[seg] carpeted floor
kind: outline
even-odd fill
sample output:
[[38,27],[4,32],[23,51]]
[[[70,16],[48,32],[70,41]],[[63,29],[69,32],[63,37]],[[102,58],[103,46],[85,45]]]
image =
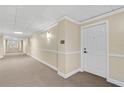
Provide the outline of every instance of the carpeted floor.
[[116,85],[111,84],[107,82],[106,81],[106,80],[102,78],[95,75],[89,74],[91,73],[84,72],[82,73],[80,72],[67,79],[64,79],[58,75],[56,71],[55,71],[43,64],[30,57],[20,53],[10,53],[6,55],[4,59],[0,59],[0,86],[3,87],[116,87]]
[[15,48],[10,48],[12,49],[7,49],[6,52],[9,53],[15,53],[19,52],[19,50]]

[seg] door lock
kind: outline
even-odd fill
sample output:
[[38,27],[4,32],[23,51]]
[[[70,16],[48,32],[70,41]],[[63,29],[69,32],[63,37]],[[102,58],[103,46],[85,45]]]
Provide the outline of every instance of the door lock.
[[88,53],[89,52],[85,49],[87,48],[84,48],[84,53]]
[[84,53],[89,53],[86,51],[84,51]]

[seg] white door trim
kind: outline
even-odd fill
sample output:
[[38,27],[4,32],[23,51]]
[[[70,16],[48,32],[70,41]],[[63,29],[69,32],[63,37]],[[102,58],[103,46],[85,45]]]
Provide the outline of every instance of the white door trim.
[[[106,35],[107,49],[107,70],[106,74],[108,74],[104,77],[107,78],[109,78],[109,25],[108,20],[104,20],[100,21],[97,22],[93,23],[92,23],[88,25],[82,26],[81,29],[81,50],[82,51],[84,50],[82,49],[84,44],[83,43],[83,34],[84,28],[86,28],[98,25],[102,24],[106,24]],[[82,71],[84,71],[83,66],[84,68],[84,66],[83,62],[84,64],[83,60],[84,61],[82,57],[83,54],[83,56],[85,55],[81,52],[81,67]]]

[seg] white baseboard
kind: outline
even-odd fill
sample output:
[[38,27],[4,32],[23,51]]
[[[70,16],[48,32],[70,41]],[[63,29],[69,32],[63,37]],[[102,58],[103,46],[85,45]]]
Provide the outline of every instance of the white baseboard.
[[65,74],[63,72],[59,71],[58,70],[58,75],[64,78],[67,78]]
[[81,67],[80,72],[84,72],[84,71]]
[[106,78],[106,74],[105,76],[104,72],[100,72],[98,71],[96,72],[95,70],[95,72],[91,69],[84,69],[84,71],[85,71],[92,74],[105,78]]
[[56,71],[57,71],[57,68],[53,66],[42,60],[29,54],[28,55],[40,62],[46,65]]
[[60,71],[58,71],[58,73],[61,77],[65,78],[65,79],[70,77],[75,74],[81,71],[81,69],[77,69],[71,72],[67,73],[66,74]]
[[110,78],[107,78],[107,81],[114,84],[119,86],[124,87],[124,82]]

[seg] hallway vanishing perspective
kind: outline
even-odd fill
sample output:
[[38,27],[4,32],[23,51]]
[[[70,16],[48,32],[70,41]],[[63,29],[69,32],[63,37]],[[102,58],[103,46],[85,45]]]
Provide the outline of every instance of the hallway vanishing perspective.
[[47,87],[82,87],[112,87],[117,86],[112,84],[111,84],[106,81],[102,78],[95,75],[91,74],[85,72],[81,73],[80,72],[67,79],[64,79],[58,75],[56,71],[55,71],[43,64],[34,59],[29,56],[26,55],[22,53],[9,53],[1,60],[0,61],[0,86],[14,86],[12,87],[21,86],[32,86],[36,87],[40,86]]
[[66,5],[62,6],[60,5],[56,6],[56,5],[51,6],[49,5],[42,6],[42,5],[35,6],[31,5],[30,6],[26,5],[25,6],[21,5],[13,6],[6,5],[8,6],[0,6],[0,68],[0,86],[27,86],[25,87],[31,86],[65,87],[111,87],[124,86],[124,24],[124,5],[102,5],[98,6],[92,5],[75,5],[77,6],[71,5],[72,6]]

